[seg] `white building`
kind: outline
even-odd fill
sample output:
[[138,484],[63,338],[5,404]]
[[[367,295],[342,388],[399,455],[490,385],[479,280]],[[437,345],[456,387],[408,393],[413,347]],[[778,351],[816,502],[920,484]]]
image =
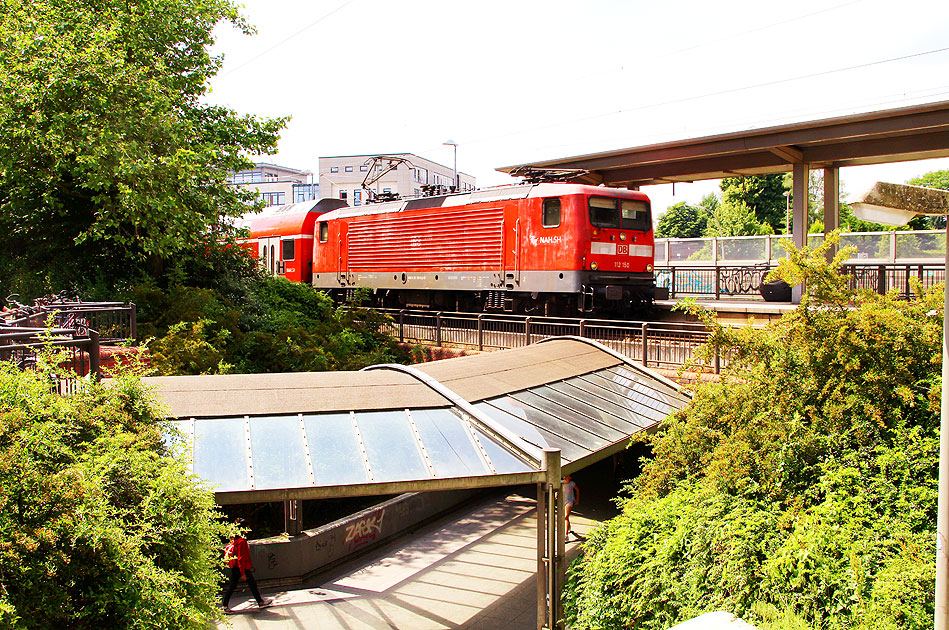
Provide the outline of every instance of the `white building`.
[[306,171],[265,163],[259,163],[252,169],[238,172],[228,178],[228,183],[250,190],[255,190],[263,200],[266,206],[270,206],[301,202],[320,198],[318,183],[313,183],[313,175],[310,171]]
[[[390,194],[402,197],[414,197],[423,195],[423,186],[439,186],[449,189],[453,184],[453,169],[410,153],[384,155],[398,163],[397,167],[386,173],[387,162],[372,163],[373,155],[333,156],[319,158],[319,190],[322,198],[337,198],[346,200],[351,206],[357,206],[367,201],[362,185],[372,169],[376,169],[372,175],[383,174],[377,181],[369,186],[375,194]],[[476,189],[476,179],[472,176],[457,172],[458,190],[467,191]]]

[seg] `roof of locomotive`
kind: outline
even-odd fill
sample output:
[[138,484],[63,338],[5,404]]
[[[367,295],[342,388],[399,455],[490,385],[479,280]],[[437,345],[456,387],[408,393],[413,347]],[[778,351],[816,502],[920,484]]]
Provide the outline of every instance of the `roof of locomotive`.
[[311,200],[290,204],[266,207],[261,212],[244,214],[237,222],[237,228],[248,228],[251,238],[272,235],[287,235],[308,234],[312,236],[312,226],[317,216],[342,207],[348,207],[342,199],[327,199]]
[[393,213],[419,209],[462,206],[470,204],[517,199],[558,196],[573,194],[596,194],[638,199],[649,201],[645,193],[626,189],[568,183],[542,183],[540,184],[516,184],[487,188],[469,192],[427,197],[419,197],[352,207],[346,206],[324,214],[320,220],[330,220],[347,217]]

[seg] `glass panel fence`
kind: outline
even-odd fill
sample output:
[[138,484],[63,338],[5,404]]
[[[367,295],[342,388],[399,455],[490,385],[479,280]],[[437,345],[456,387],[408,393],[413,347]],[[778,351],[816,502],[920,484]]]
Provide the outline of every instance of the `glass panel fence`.
[[946,237],[944,231],[934,232],[895,232],[896,259],[919,259],[944,261]]

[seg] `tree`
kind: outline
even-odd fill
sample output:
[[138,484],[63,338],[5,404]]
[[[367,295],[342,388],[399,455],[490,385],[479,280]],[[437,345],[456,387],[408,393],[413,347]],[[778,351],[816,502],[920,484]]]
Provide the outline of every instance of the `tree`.
[[722,193],[722,202],[738,207],[745,206],[751,209],[756,219],[760,223],[771,226],[773,234],[785,232],[787,200],[785,193],[788,189],[785,184],[784,175],[779,173],[759,176],[752,176],[721,179],[720,186]]
[[724,201],[716,207],[715,211],[710,214],[704,236],[717,237],[741,236],[769,234],[774,233],[770,225],[759,222],[753,209],[740,199],[731,201]]
[[87,384],[74,394],[62,396],[51,390],[49,370],[23,371],[11,362],[0,362],[0,627],[24,629],[70,628],[79,629],[120,628],[154,629],[207,627],[208,619],[216,618],[221,545],[227,533],[214,504],[213,493],[189,474],[184,460],[166,436],[168,429],[152,395],[134,375],[124,372],[107,385]]
[[247,196],[224,182],[229,172],[250,166],[246,154],[272,152],[285,119],[263,120],[200,102],[221,62],[208,54],[214,25],[222,20],[249,31],[231,0],[156,0],[147,3],[112,0],[8,0],[0,17],[0,179],[0,225],[7,245],[0,256],[0,284],[57,286],[83,277],[91,285],[95,269],[108,283],[131,276],[147,261],[154,266],[192,246],[210,232],[225,237],[229,218],[247,212]]
[[911,302],[854,290],[834,269],[850,252],[841,252],[831,266],[823,259],[828,247],[838,241],[836,233],[818,249],[789,250],[776,275],[793,285],[806,280],[801,307],[765,328],[726,328],[699,311],[714,333],[702,359],[709,362],[714,354],[730,357],[722,382],[697,386],[693,403],[665,421],[654,438],[647,438],[654,454],[623,500],[623,514],[591,533],[582,556],[571,568],[565,607],[573,628],[664,628],[705,611],[725,609],[769,628],[803,627],[808,628],[927,628],[932,625],[934,577],[931,538],[936,512],[942,301],[940,285]]
[[[942,170],[938,171],[933,171],[919,177],[911,179],[907,183],[915,185],[949,190],[949,170]],[[913,229],[944,229],[946,225],[946,216],[933,216],[931,217],[918,217],[909,223]]]
[[684,202],[680,202],[669,207],[661,217],[656,227],[655,236],[659,238],[697,238],[704,235],[708,218],[708,212],[703,206],[694,206]]

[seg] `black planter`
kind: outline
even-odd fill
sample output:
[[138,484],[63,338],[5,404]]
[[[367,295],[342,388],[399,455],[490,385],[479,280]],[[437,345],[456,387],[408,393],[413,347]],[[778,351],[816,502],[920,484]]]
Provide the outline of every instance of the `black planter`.
[[759,290],[765,301],[772,302],[791,302],[791,286],[782,280],[772,282],[762,283]]

